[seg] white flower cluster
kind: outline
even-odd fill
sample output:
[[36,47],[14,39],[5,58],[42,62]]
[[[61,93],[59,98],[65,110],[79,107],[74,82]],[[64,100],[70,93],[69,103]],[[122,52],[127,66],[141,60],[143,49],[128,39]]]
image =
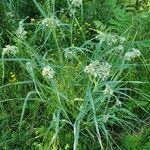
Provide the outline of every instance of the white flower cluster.
[[105,33],[100,31],[99,33],[98,31],[98,36],[97,37],[99,40],[106,41],[108,45],[112,45],[112,44],[117,42],[117,40],[116,36],[112,35],[108,33]]
[[69,50],[70,49],[65,49],[64,54],[65,57],[69,59],[73,58],[75,55],[76,54],[75,51]]
[[72,5],[76,7],[80,7],[82,4],[82,0],[70,0]]
[[53,70],[54,69],[49,66],[45,66],[42,71],[42,73],[43,77],[47,77],[52,78],[55,76],[55,71]]
[[136,58],[136,57],[140,57],[141,55],[141,54],[140,50],[136,49],[137,48],[132,48],[132,50],[128,52],[126,52],[124,56],[125,60],[129,60],[129,61]]
[[20,38],[22,39],[25,38],[25,37],[27,33],[28,32],[24,30],[24,24],[22,19],[19,23],[19,26],[16,32],[16,35]]
[[119,37],[119,40],[122,45],[126,40],[126,38],[124,37]]
[[3,55],[7,54],[10,55],[8,54],[15,55],[18,51],[19,50],[18,47],[14,46],[6,45],[4,49],[3,47],[2,54]]
[[110,76],[110,70],[111,66],[106,62],[102,61],[103,62],[98,61],[94,61],[94,62],[85,67],[84,72],[89,74],[95,77],[99,77],[103,79],[101,80],[104,80]]
[[103,116],[103,122],[106,123],[110,117],[110,116],[111,115],[107,114]]
[[122,102],[121,101],[117,99],[116,104],[116,106],[121,106],[122,104]]
[[43,19],[42,21],[42,25],[45,25],[46,27],[50,27],[54,28],[59,26],[60,24],[60,22],[56,17],[52,16],[50,18],[48,17]]
[[103,92],[104,94],[108,94],[112,95],[113,93],[113,89],[108,85],[106,85],[106,87],[104,91]]
[[120,54],[124,52],[124,47],[122,45],[118,45],[120,46],[115,47],[115,53],[116,51],[119,55]]
[[122,44],[124,43],[126,39],[123,37],[118,36],[113,34],[107,33],[106,33],[99,31],[97,37],[96,38],[103,41],[106,41],[108,45],[110,45],[114,44],[118,42]]

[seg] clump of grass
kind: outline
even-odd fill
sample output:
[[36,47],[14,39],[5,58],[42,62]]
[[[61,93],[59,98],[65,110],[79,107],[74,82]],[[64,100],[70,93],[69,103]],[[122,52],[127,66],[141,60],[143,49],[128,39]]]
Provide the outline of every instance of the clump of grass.
[[[129,39],[123,38],[124,34],[120,36],[116,34],[105,31],[105,29],[101,30],[96,30],[92,38],[87,38],[81,27],[83,20],[82,4],[76,7],[69,1],[67,1],[68,6],[60,16],[55,8],[55,4],[48,1],[42,5],[35,0],[33,1],[41,15],[35,20],[28,23],[21,21],[21,28],[26,37],[22,36],[17,36],[15,32],[9,32],[12,38],[12,44],[17,46],[18,52],[12,55],[8,53],[3,54],[1,58],[1,69],[3,73],[2,77],[2,85],[0,88],[3,90],[1,104],[2,111],[11,111],[4,106],[8,104],[14,107],[13,112],[17,114],[15,121],[15,131],[20,134],[24,131],[31,131],[30,140],[31,148],[48,149],[88,149],[92,148],[97,149],[110,149],[119,148],[115,140],[115,133],[123,130],[132,130],[135,128],[134,124],[140,124],[138,117],[129,110],[127,105],[127,101],[134,101],[133,94],[137,93],[148,99],[149,96],[142,93],[135,89],[131,89],[128,85],[132,83],[137,84],[144,84],[144,82],[127,80],[131,68],[137,66],[138,61],[144,61],[142,54],[138,49],[138,55],[130,56],[130,59],[126,59],[126,54],[131,54],[130,49],[127,51],[126,41]],[[7,79],[10,71],[14,71],[16,79],[10,83]],[[76,33],[79,27],[80,37]],[[78,20],[77,13],[79,13],[81,19]],[[65,22],[64,17],[67,17],[68,23]],[[86,144],[91,142],[91,146]],[[80,40],[74,40],[78,38]],[[6,50],[7,47],[2,50]]]

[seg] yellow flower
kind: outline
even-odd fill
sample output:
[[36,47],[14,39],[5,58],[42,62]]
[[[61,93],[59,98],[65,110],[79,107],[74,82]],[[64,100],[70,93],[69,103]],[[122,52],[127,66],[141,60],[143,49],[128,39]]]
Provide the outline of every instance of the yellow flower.
[[10,72],[10,76],[9,83],[13,83],[17,81],[17,78],[15,73],[14,72]]

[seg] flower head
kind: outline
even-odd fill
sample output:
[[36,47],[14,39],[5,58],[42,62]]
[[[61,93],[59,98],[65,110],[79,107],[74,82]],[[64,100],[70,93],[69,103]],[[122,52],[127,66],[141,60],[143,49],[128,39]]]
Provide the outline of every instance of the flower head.
[[94,62],[85,67],[84,72],[85,72],[95,77],[99,77],[103,79],[101,80],[104,80],[110,76],[110,70],[111,66],[106,62],[102,61],[103,62],[98,61],[94,61]]
[[23,20],[22,19],[19,23],[19,26],[16,32],[16,35],[20,38],[22,39],[25,38],[25,37],[27,33],[27,31],[25,31],[23,26],[24,26]]
[[3,47],[2,55],[8,54],[9,56],[9,54],[14,55],[18,52],[18,47],[14,46],[6,45],[4,49]]
[[141,53],[138,49],[132,48],[132,50],[128,52],[126,52],[124,56],[125,60],[129,60],[129,61],[136,58],[136,57],[140,57]]
[[73,58],[75,55],[75,51],[69,50],[70,49],[65,49],[64,56],[69,59]]
[[104,91],[103,92],[104,94],[108,94],[112,95],[113,93],[113,89],[108,85],[106,85],[106,87]]
[[108,45],[111,45],[117,43],[118,39],[119,38],[115,35],[109,33],[105,33],[101,31],[99,31],[97,37],[99,40],[106,41]]
[[121,106],[122,104],[122,102],[121,101],[117,99],[116,104],[117,106]]
[[119,54],[123,52],[124,51],[124,47],[121,45],[120,45],[115,48],[115,52],[117,52]]
[[82,4],[82,0],[70,0],[73,6],[78,7],[80,7]]
[[119,40],[122,45],[126,40],[126,38],[124,37],[119,37]]
[[103,116],[103,122],[106,123],[110,117],[110,116],[111,115],[107,114]]
[[126,38],[121,36],[121,37],[117,35],[112,33],[108,33],[100,31],[97,31],[98,34],[96,38],[103,41],[106,41],[108,45],[110,45],[118,43],[123,44],[126,40]]
[[60,25],[60,21],[55,17],[53,16],[49,17],[51,18],[47,17],[42,20],[42,25],[45,25],[46,27],[50,27],[54,28]]
[[53,70],[54,69],[49,66],[45,66],[42,71],[42,73],[43,77],[47,77],[52,78],[55,76],[55,71]]

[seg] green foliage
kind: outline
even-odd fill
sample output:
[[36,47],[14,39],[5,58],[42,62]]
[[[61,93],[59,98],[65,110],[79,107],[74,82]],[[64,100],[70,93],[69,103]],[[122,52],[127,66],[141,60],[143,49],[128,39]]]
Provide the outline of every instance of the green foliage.
[[122,144],[121,148],[125,150],[149,150],[150,144],[150,128],[148,127],[144,127],[146,128],[142,128],[142,130],[140,132],[131,134],[132,135],[124,135],[122,139]]
[[[149,39],[150,32],[149,27],[149,12],[134,11],[134,13],[129,12],[126,8],[121,8],[121,4],[116,0],[110,0],[106,1],[102,0],[86,0],[80,5],[74,6],[70,0],[57,1],[43,0],[33,0],[31,1],[15,0],[6,1],[2,0],[0,3],[0,17],[2,20],[0,26],[0,42],[1,46],[0,71],[1,72],[0,79],[1,86],[0,87],[0,149],[42,149],[46,150],[50,149],[55,150],[60,149],[73,150],[92,149],[120,149],[121,142],[124,149],[129,142],[135,142],[140,146],[146,137],[139,137],[136,139],[134,135],[125,137],[118,145],[117,140],[121,132],[126,131],[131,132],[138,128],[145,120],[149,114],[149,101],[150,97],[148,93],[149,89]],[[130,60],[125,57],[127,53],[136,55]],[[134,54],[132,48],[138,48],[139,54]],[[11,46],[17,46],[17,50]],[[136,146],[130,148],[138,148]]]
[[118,0],[118,4],[119,2],[122,6],[123,4],[123,6],[127,11],[135,13],[142,11],[145,11],[149,9],[150,8],[150,4],[148,0]]

